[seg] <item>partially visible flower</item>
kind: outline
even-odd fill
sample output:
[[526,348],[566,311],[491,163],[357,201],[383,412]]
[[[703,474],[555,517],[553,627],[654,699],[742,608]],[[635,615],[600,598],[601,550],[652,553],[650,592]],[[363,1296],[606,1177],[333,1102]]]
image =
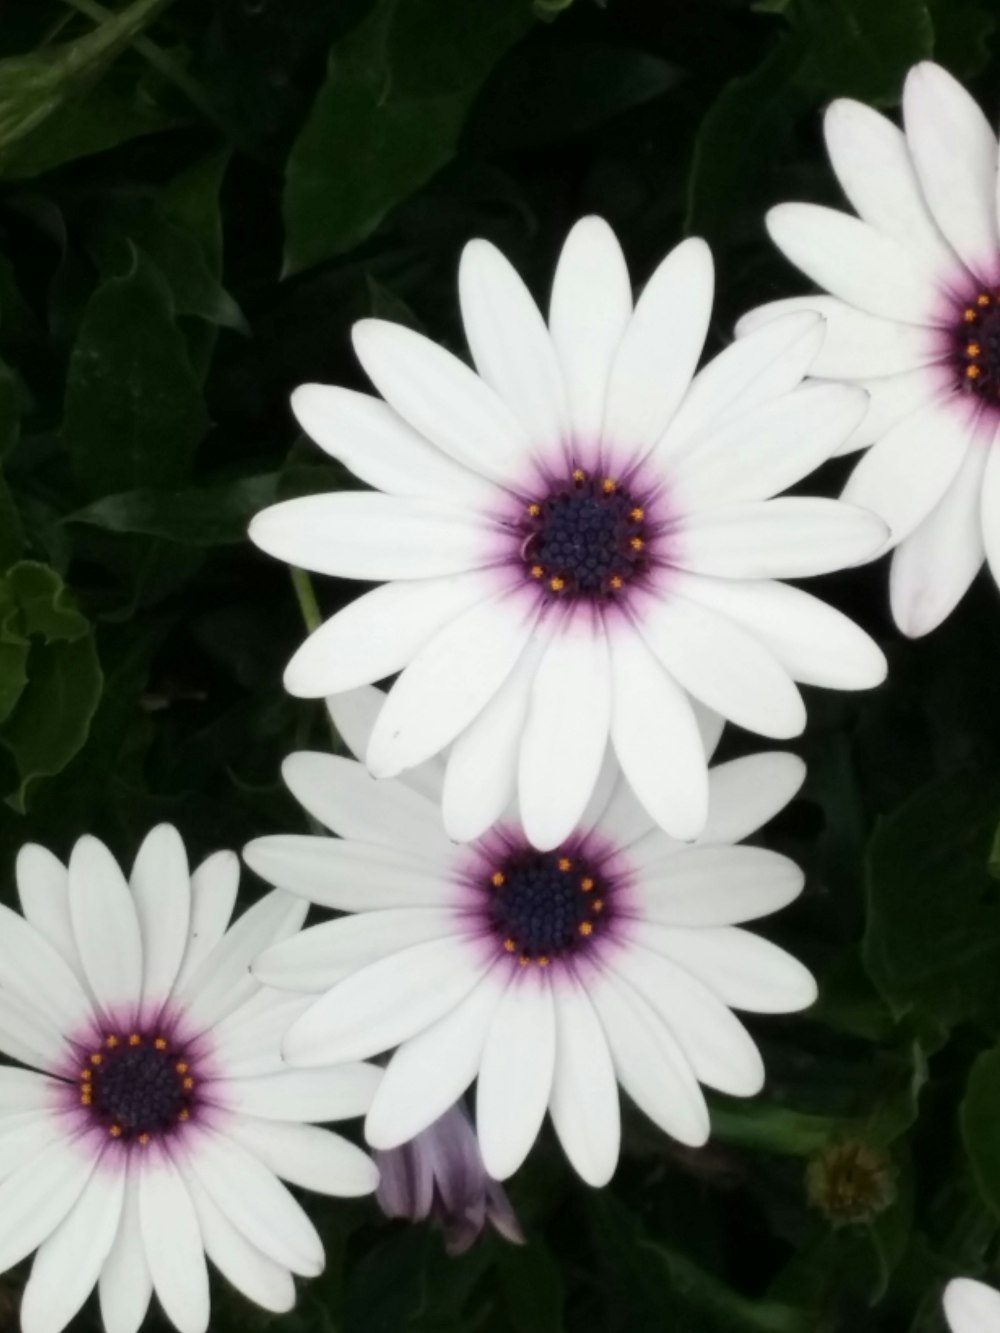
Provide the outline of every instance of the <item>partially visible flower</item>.
[[344,608],[306,641],[285,672],[287,690],[303,698],[331,695],[402,672],[385,701],[365,754],[373,776],[397,776],[450,746],[442,815],[451,838],[471,841],[494,825],[517,788],[526,837],[544,851],[569,838],[593,792],[609,743],[639,801],[663,830],[683,840],[698,837],[707,822],[707,773],[691,698],[753,732],[784,739],[802,732],[806,711],[795,681],[853,691],[881,683],[886,665],[877,646],[845,616],[781,580],[821,574],[873,558],[888,537],[881,518],[829,498],[775,497],[810,473],[840,447],[866,411],[866,395],[846,385],[800,385],[824,339],[820,317],[798,314],[730,347],[695,376],[713,305],[713,270],[709,248],[698,238],[682,242],[656,269],[635,306],[623,252],[607,224],[591,216],[572,229],[558,263],[547,325],[513,266],[490,243],[473,240],[462,256],[458,285],[466,334],[477,373],[428,339],[397,324],[365,319],[353,329],[356,354],[385,401],[337,387],[306,385],[295,392],[292,405],[306,432],[377,491],[314,495],[273,506],[253,519],[250,538],[269,554],[320,573],[384,583]]
[[961,1278],[950,1281],[944,1292],[944,1311],[952,1333],[1000,1333],[1000,1293],[987,1285],[971,1279]]
[[464,1253],[480,1236],[487,1222],[511,1243],[524,1243],[524,1235],[504,1188],[486,1173],[475,1132],[463,1108],[457,1104],[412,1139],[396,1148],[375,1151],[375,1160],[381,1176],[375,1198],[387,1216],[419,1221],[429,1219],[443,1231],[447,1251],[454,1255]]
[[267,1310],[286,1311],[295,1303],[293,1273],[314,1277],[325,1264],[321,1238],[280,1178],[333,1196],[367,1194],[378,1182],[373,1161],[348,1141],[309,1122],[355,1117],[367,1111],[381,1073],[362,1063],[303,1071],[287,1070],[280,1057],[280,1035],[305,1008],[301,1000],[263,987],[248,972],[253,956],[301,928],[307,904],[283,893],[268,894],[230,926],[240,867],[233,852],[216,852],[190,874],[185,849],[175,828],[156,827],[142,843],[129,882],[103,843],[85,836],[72,849],[68,870],[42,846],[26,845],[17,858],[17,880],[23,916],[0,905],[0,1050],[29,1068],[0,1066],[0,1272],[38,1248],[21,1306],[23,1333],[60,1333],[97,1283],[106,1333],[136,1333],[154,1290],[168,1319],[183,1333],[205,1333],[210,1315],[206,1254],[236,1287]]
[[806,1174],[807,1191],[810,1202],[823,1213],[830,1222],[839,1225],[871,1221],[892,1203],[896,1195],[895,1174],[891,1160],[887,1155],[861,1140],[852,1139],[827,1145],[809,1161]]
[[788,259],[830,295],[798,297],[771,303],[745,316],[736,331],[756,338],[773,319],[813,309],[827,318],[827,337],[809,373],[821,379],[857,381],[871,396],[871,408],[842,452],[871,446],[855,467],[841,498],[883,515],[896,545],[891,567],[890,594],[894,619],[904,634],[920,637],[940,625],[960,601],[986,559],[995,580],[1000,583],[1000,236],[996,194],[998,139],[986,117],[962,86],[941,67],[925,61],[909,71],[903,94],[903,131],[863,104],[843,99],[832,102],[825,119],[826,142],[833,169],[857,217],[806,203],[785,203],[771,210],[766,221],[772,238]]
[[[321,905],[354,914],[320,924],[263,952],[253,970],[266,984],[319,996],[289,1030],[282,1049],[290,1063],[304,1068],[395,1050],[366,1121],[367,1140],[376,1148],[396,1148],[435,1122],[477,1078],[476,1127],[487,1173],[506,1179],[525,1159],[548,1111],[570,1163],[590,1184],[605,1184],[617,1163],[620,1133],[617,1082],[655,1123],[685,1145],[702,1145],[709,1135],[709,1117],[699,1081],[735,1096],[757,1093],[764,1081],[762,1056],[731,1008],[784,1013],[808,1006],[816,996],[814,979],[791,955],[737,925],[772,913],[798,896],[804,879],[795,863],[769,850],[734,845],[786,804],[802,781],[805,766],[791,754],[762,754],[720,765],[711,771],[708,827],[698,845],[681,845],[658,829],[609,760],[591,805],[569,838],[549,853],[533,848],[513,816],[471,846],[454,846],[440,827],[438,800],[444,770],[436,760],[397,780],[374,781],[359,762],[327,754],[298,753],[284,762],[285,781],[306,810],[340,837],[284,835],[255,839],[243,851],[248,864],[267,880]],[[361,753],[380,703],[378,690],[333,697],[330,705],[341,734]]]

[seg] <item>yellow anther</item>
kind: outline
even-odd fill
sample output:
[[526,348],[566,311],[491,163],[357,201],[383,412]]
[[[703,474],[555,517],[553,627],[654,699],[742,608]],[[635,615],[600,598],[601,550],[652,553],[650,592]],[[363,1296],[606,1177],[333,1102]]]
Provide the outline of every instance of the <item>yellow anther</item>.
[[114,1034],[110,1034],[106,1037],[105,1044],[110,1050],[116,1048],[120,1043],[119,1037]]
[[141,1043],[142,1039],[140,1033],[132,1033],[129,1037],[129,1046],[134,1047],[138,1047]]
[[182,1122],[187,1121],[190,1117],[190,1111],[186,1108],[182,1108],[178,1113],[178,1120]]
[[609,581],[609,586],[614,590],[620,590],[623,585],[623,579],[618,575],[613,575]]
[[186,1091],[190,1091],[194,1089],[195,1083],[194,1079],[190,1077],[182,1079],[182,1088]]
[[976,309],[972,307],[967,307],[963,313],[963,317],[966,322],[971,322],[975,321],[977,317],[977,313]]
[[641,522],[645,516],[644,509],[639,506],[635,506],[630,511],[629,517],[636,522]]
[[80,1071],[80,1078],[85,1082],[89,1082],[93,1076],[92,1069],[86,1068]]
[[541,512],[541,506],[536,502],[532,502],[528,507],[528,512],[531,517],[538,517]]
[[188,1073],[189,1065],[186,1061],[178,1061],[175,1066],[176,1072],[182,1075]]
[[981,344],[974,342],[970,342],[966,348],[966,353],[972,357],[979,357],[982,352]]
[[89,1091],[81,1092],[80,1100],[80,1104],[86,1107],[92,1105],[92,1096]]
[[600,913],[604,907],[604,902],[600,899],[595,899],[591,905],[593,913]]
[[528,966],[531,960],[527,955],[521,954],[518,959],[518,963],[520,967],[524,967]]
[[164,1037],[160,1036],[154,1040],[154,1047],[156,1050],[163,1051],[167,1049],[168,1043]]
[[630,540],[629,544],[631,548],[636,551],[641,551],[645,545],[644,539],[638,536],[634,536]]
[[493,886],[498,888],[503,886],[505,882],[505,876],[503,872],[498,870],[491,877],[491,882]]
[[607,477],[602,482],[602,491],[606,494],[611,494],[615,492],[616,488],[616,482],[613,478]]
[[584,892],[588,892],[592,891],[595,885],[595,881],[590,876],[582,878],[580,886]]
[[966,369],[965,373],[966,377],[973,380],[979,378],[982,372],[979,366],[975,364],[970,364]]
[[586,472],[580,468],[576,468],[572,474],[572,479],[576,482],[581,482],[586,480],[587,476]]
[[559,870],[565,872],[572,869],[572,860],[567,857],[561,857],[558,862],[558,866]]
[[537,579],[541,579],[544,575],[545,571],[543,566],[537,564],[532,566],[530,571],[532,576]]
[[506,938],[503,943],[503,948],[508,952],[513,953],[516,949],[516,944],[513,938]]
[[137,1140],[140,1145],[145,1146],[149,1144],[150,1140],[150,1135],[147,1133],[141,1133]]
[[110,1126],[109,1133],[112,1138],[120,1138],[123,1133],[123,1127],[116,1123]]
[[565,580],[559,576],[554,576],[549,581],[549,585],[552,591],[557,592],[562,592],[565,588]]
[[593,930],[593,925],[588,921],[583,921],[578,928],[580,934],[586,937],[592,934]]
[[981,293],[977,298],[977,305],[980,307],[987,307],[991,302],[991,297],[986,293]]
[[550,962],[550,958],[546,955],[541,955],[536,959],[538,967],[544,968],[548,966]]
[[97,1066],[101,1065],[103,1062],[103,1055],[99,1052],[93,1052],[90,1057],[90,1061],[92,1065]]

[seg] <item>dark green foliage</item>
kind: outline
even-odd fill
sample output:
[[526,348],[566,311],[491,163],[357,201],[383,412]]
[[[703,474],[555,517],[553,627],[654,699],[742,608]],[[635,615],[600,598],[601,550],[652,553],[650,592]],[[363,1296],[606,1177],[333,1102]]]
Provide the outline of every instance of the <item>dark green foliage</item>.
[[[268,831],[304,829],[303,816],[279,785],[280,759],[295,746],[329,743],[321,710],[284,697],[280,672],[303,633],[288,574],[243,539],[251,514],[278,498],[345,485],[344,472],[297,435],[287,393],[308,379],[363,385],[348,343],[350,323],[370,313],[412,324],[461,351],[454,277],[463,242],[484,234],[502,246],[544,299],[559,243],[574,218],[594,209],[614,223],[639,279],[687,231],[709,236],[721,284],[711,344],[716,351],[745,307],[801,287],[765,239],[762,210],[777,199],[838,200],[821,148],[820,110],[835,95],[861,96],[894,111],[908,65],[933,54],[969,81],[993,117],[1000,67],[993,0],[347,0],[5,0],[0,21],[0,852],[4,901],[13,901],[12,855],[29,838],[63,853],[88,829],[128,859],[152,822],[175,820],[196,856]],[[715,1137],[701,1153],[678,1149],[626,1107],[623,1164],[611,1189],[594,1195],[574,1180],[547,1136],[511,1190],[531,1244],[515,1251],[494,1238],[451,1260],[435,1234],[382,1221],[372,1204],[313,1203],[330,1262],[284,1325],[292,1333],[940,1333],[939,1290],[951,1274],[996,1274],[1000,1204],[1000,598],[983,579],[948,625],[922,643],[903,643],[889,625],[883,567],[827,579],[818,590],[877,634],[891,657],[890,685],[866,696],[810,696],[805,793],[764,837],[802,862],[809,876],[804,900],[763,928],[809,961],[822,980],[821,1002],[809,1017],[748,1020],[765,1051],[770,1081],[758,1100],[711,1099]],[[863,1144],[892,1184],[870,1218],[835,1226],[806,1193],[843,1144]],[[266,1322],[219,1283],[213,1326],[220,1333]],[[350,585],[316,581],[325,612],[354,595]],[[845,471],[834,465],[813,484],[834,495]],[[726,752],[754,747],[731,734]]]

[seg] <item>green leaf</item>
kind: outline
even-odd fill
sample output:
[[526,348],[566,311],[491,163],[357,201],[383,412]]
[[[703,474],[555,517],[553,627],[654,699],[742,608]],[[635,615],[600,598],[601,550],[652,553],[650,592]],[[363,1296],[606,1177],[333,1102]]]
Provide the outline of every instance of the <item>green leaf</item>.
[[538,1241],[524,1246],[505,1244],[498,1247],[497,1266],[500,1286],[512,1333],[561,1333],[563,1322],[564,1287],[559,1267],[546,1247]]
[[0,470],[0,572],[6,569],[24,553],[24,535],[16,505],[1,468]]
[[69,102],[90,87],[136,36],[142,32],[168,4],[170,0],[134,0],[127,8],[110,16],[90,32],[70,43],[43,48],[33,53],[0,61],[0,173],[13,163],[16,174],[16,151],[21,142],[39,130]]
[[920,791],[878,825],[869,847],[867,870],[869,914],[864,944],[865,963],[870,976],[898,1016],[912,1008],[919,1022],[931,1029],[945,1029],[995,1006],[1000,999],[1000,891],[987,872],[987,860],[1000,808],[1000,785],[977,774],[966,774],[933,783]]
[[960,1112],[960,1120],[962,1139],[979,1193],[993,1215],[1000,1219],[1000,1115],[1000,1045],[981,1054],[971,1068]]
[[824,87],[833,95],[853,97],[880,105],[896,105],[900,100],[903,81],[910,66],[933,55],[934,31],[929,9],[924,0],[798,0],[787,12],[809,43]]
[[960,78],[968,78],[980,72],[987,64],[990,54],[990,40],[996,30],[998,20],[995,6],[985,6],[978,0],[928,0],[935,36],[934,51],[935,59]]
[[133,251],[130,270],[121,276],[112,276],[99,285],[88,303],[70,361],[62,429],[82,486],[89,495],[98,496],[138,487],[175,485],[186,478],[193,454],[208,425],[198,385],[183,338],[176,325],[170,291],[155,266],[137,251]]
[[380,0],[367,20],[331,50],[327,78],[288,160],[285,179],[286,271],[296,272],[347,250],[370,234],[395,205],[415,191],[454,156],[468,109],[490,69],[531,24],[530,0],[492,0],[488,6],[471,6],[464,0]]

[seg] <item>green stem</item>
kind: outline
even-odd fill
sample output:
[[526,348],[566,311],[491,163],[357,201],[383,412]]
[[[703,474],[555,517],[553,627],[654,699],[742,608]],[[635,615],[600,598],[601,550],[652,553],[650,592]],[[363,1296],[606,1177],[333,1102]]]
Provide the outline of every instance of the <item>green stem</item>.
[[291,576],[293,587],[305,627],[310,634],[320,627],[323,619],[309,574],[301,568],[291,567]]

